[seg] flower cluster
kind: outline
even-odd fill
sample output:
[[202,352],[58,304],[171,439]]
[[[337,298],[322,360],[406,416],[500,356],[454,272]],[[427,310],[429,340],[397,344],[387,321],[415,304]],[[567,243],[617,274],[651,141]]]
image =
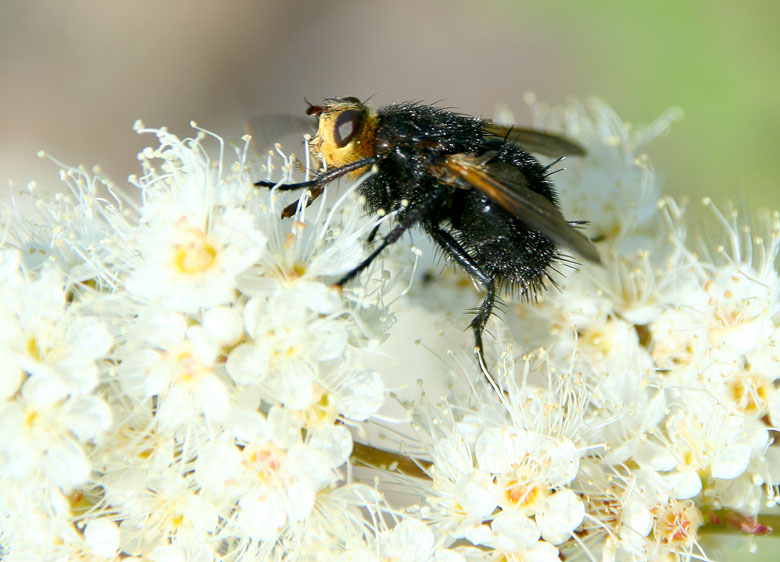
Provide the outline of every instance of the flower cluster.
[[[538,128],[560,132],[582,143],[588,154],[555,176],[565,217],[589,220],[582,228],[597,242],[603,263],[582,265],[554,275],[558,288],[539,296],[538,302],[507,302],[505,313],[491,320],[486,355],[495,385],[489,385],[472,355],[470,333],[447,331],[476,295],[454,269],[429,284],[414,279],[419,251],[400,241],[341,291],[334,283],[371,251],[365,240],[393,216],[366,218],[355,189],[360,182],[309,204],[306,192],[289,196],[251,185],[259,176],[290,181],[298,163],[277,151],[259,165],[248,156],[248,138],[228,158],[221,140],[200,129],[194,138],[181,140],[164,129],[135,128],[155,135],[159,145],[142,151],[137,197],[81,169],[64,168],[67,192],[49,199],[36,195],[35,186],[14,194],[4,211],[4,237],[0,248],[0,557],[6,560],[666,560],[708,559],[700,540],[707,527],[730,526],[755,536],[770,530],[760,515],[780,502],[780,450],[772,443],[780,421],[780,281],[774,263],[780,249],[780,215],[757,215],[751,223],[705,202],[717,225],[703,238],[687,234],[685,206],[662,196],[643,147],[668,128],[678,112],[669,112],[647,127],[630,128],[600,101],[553,108],[531,101]],[[394,323],[421,313],[437,327],[422,344],[439,360],[413,376],[440,383],[436,396],[400,383],[383,341],[411,350],[417,339],[393,330]],[[301,196],[293,217],[281,219],[281,210]]]

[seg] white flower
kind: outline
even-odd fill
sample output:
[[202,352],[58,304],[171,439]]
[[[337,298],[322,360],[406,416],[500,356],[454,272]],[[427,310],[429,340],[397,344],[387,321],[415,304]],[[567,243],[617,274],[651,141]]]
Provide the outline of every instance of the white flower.
[[392,530],[380,533],[378,538],[379,560],[402,560],[412,562],[465,562],[465,558],[458,553],[436,547],[434,534],[430,528],[421,522],[411,518],[406,518],[395,526]]
[[119,529],[115,522],[109,520],[104,518],[90,520],[86,525],[84,531],[84,537],[86,542],[97,556],[105,558],[113,558],[117,551],[119,543]]
[[30,376],[56,377],[65,385],[67,392],[82,395],[91,394],[98,382],[98,366],[96,361],[105,357],[112,345],[112,339],[101,320],[76,306],[68,305],[65,285],[61,273],[54,268],[44,268],[38,278],[24,286],[5,292],[5,302],[0,307],[0,348],[13,355],[13,363]]
[[206,553],[213,550],[213,542],[208,536],[217,529],[217,523],[220,516],[218,498],[204,496],[191,486],[191,479],[180,474],[175,468],[149,474],[143,486],[123,501],[116,504],[121,510],[122,520],[119,526],[120,543],[119,548],[128,554],[139,555],[160,545],[162,537],[192,553]]
[[605,559],[612,560],[628,559],[654,561],[674,557],[687,561],[691,556],[702,555],[698,532],[703,522],[702,512],[690,501],[679,501],[669,497],[670,491],[662,477],[655,472],[644,468],[630,470],[625,467],[608,468],[596,462],[584,462],[581,483],[585,492],[586,510],[596,520],[584,522],[582,531],[593,536],[601,534],[603,542],[600,546],[603,550]]
[[[209,197],[209,191],[217,188],[203,177],[204,188],[193,193],[192,184],[182,184],[180,192],[171,194],[171,200],[156,201],[144,208],[148,211],[134,242],[139,257],[126,283],[128,292],[146,301],[157,303],[167,309],[192,313],[202,308],[225,304],[234,299],[238,276],[253,265],[263,252],[265,244],[265,236],[257,227],[251,214],[245,209],[221,209]],[[184,201],[202,201],[202,209],[188,209]]]
[[222,420],[229,409],[229,396],[225,383],[215,372],[218,349],[216,338],[201,326],[188,326],[185,317],[179,313],[143,311],[139,316],[125,347],[117,349],[117,356],[122,361],[118,371],[123,388],[131,395],[141,398],[157,397],[157,419],[162,429],[174,429],[183,424],[196,424],[201,415],[210,422]]
[[689,410],[682,410],[665,419],[666,432],[662,448],[652,443],[645,452],[639,452],[633,457],[638,463],[645,464],[665,473],[664,479],[671,488],[673,497],[680,499],[687,499],[696,496],[702,489],[701,475],[707,475],[713,478],[731,480],[746,471],[752,451],[745,441],[744,417],[734,414],[730,414],[705,395],[687,393],[680,394],[680,402],[692,405]]
[[[137,226],[129,233],[136,254],[127,258],[129,274],[125,284],[130,293],[147,302],[151,302],[170,310],[193,313],[199,309],[227,303],[234,299],[238,276],[254,264],[264,251],[266,236],[258,227],[256,218],[246,206],[254,194],[244,175],[229,176],[223,173],[221,161],[214,167],[198,140],[182,141],[164,130],[148,130],[137,124],[137,132],[156,132],[161,144],[157,149],[147,149],[140,155],[146,174],[135,179],[144,197]],[[154,159],[160,160],[162,170],[158,170],[151,165]]]
[[352,448],[351,438],[343,427],[333,426],[322,428],[305,441],[301,439],[300,427],[293,412],[275,406],[269,413],[267,420],[256,418],[254,427],[247,428],[246,441],[242,446],[224,439],[204,448],[204,454],[197,464],[195,477],[210,492],[236,502],[236,512],[232,517],[237,525],[251,537],[264,541],[274,539],[282,533],[286,525],[301,521],[308,517],[314,508],[318,492],[337,481],[339,476],[335,469],[344,464]]
[[538,527],[531,520],[521,514],[510,512],[505,512],[497,516],[490,525],[491,536],[483,539],[484,543],[496,548],[496,554],[507,560],[519,560],[529,562],[554,562],[560,559],[560,554],[558,549],[550,543],[540,539]]
[[[360,182],[356,182],[342,195],[334,208],[326,213],[323,200],[309,209],[302,208],[290,223],[279,221],[280,206],[276,206],[276,194],[271,196],[271,206],[264,206],[259,209],[264,232],[268,233],[268,248],[260,261],[265,276],[278,281],[294,282],[298,280],[308,282],[342,275],[358,265],[364,257],[364,240],[370,231],[379,222],[373,221],[367,222],[359,220],[363,213],[354,193]],[[315,219],[310,218],[315,213]]]
[[103,437],[111,422],[111,413],[105,403],[94,397],[68,397],[64,388],[56,379],[39,376],[27,380],[22,387],[19,400],[0,406],[0,434],[2,441],[0,452],[3,460],[0,470],[5,476],[19,478],[40,474],[53,484],[67,491],[86,482],[90,474],[91,464],[82,443],[94,442]]
[[619,526],[620,546],[627,552],[638,555],[647,555],[644,551],[646,547],[646,537],[649,535],[653,528],[654,519],[651,510],[645,502],[636,500],[631,500],[626,503],[620,513],[619,522]]
[[499,501],[499,491],[493,481],[492,475],[485,471],[476,470],[472,457],[472,452],[466,443],[456,433],[452,438],[436,440],[434,452],[434,463],[429,471],[433,479],[432,490],[437,494],[427,500],[460,530],[455,532],[470,534],[472,525],[483,521],[494,513]]
[[652,355],[658,367],[662,369],[673,369],[677,373],[690,373],[692,377],[706,366],[708,348],[706,327],[699,316],[693,313],[688,306],[684,308],[667,309],[651,324],[652,346]]
[[642,148],[664,132],[675,121],[682,117],[679,109],[669,110],[648,126],[636,129],[627,124],[605,102],[591,98],[585,104],[573,99],[563,106],[552,108],[536,101],[531,97],[529,101],[535,126],[542,130],[559,132],[581,142],[587,150],[586,157],[566,162],[566,172],[555,175],[555,181],[560,193],[565,217],[587,217],[589,232],[611,239],[619,235],[636,234],[635,230],[652,221],[656,212],[656,204],[659,194],[658,183],[646,157],[640,152]]
[[378,413],[385,400],[385,390],[381,376],[377,372],[352,369],[343,363],[330,362],[320,366],[320,371],[312,387],[312,397],[308,406],[297,411],[302,423],[308,431],[315,431],[320,428],[327,427],[339,421],[346,423],[365,421]]
[[[761,215],[752,224],[705,201],[721,229],[713,245],[689,236],[684,206],[664,198],[642,148],[677,116],[669,112],[647,128],[629,127],[601,102],[571,103],[561,109],[533,108],[539,125],[582,142],[589,156],[567,162],[568,170],[554,177],[567,219],[591,221],[584,228],[597,239],[604,263],[550,273],[556,288],[491,318],[484,337],[492,385],[473,361],[471,334],[454,317],[478,299],[462,272],[444,273],[444,283],[408,283],[420,252],[396,243],[343,288],[333,285],[367,256],[369,231],[394,217],[366,218],[356,182],[334,198],[335,184],[308,207],[307,194],[255,188],[251,181],[274,167],[273,158],[258,170],[247,158],[248,141],[235,147],[236,159],[207,156],[206,131],[183,141],[163,129],[153,130],[160,146],[143,151],[139,203],[82,169],[62,172],[69,194],[45,200],[29,185],[34,211],[25,215],[18,194],[4,212],[6,234],[0,241],[0,547],[9,560],[141,558],[161,562],[243,560],[435,561],[679,560],[709,559],[699,541],[722,517],[750,533],[763,532],[763,510],[780,502],[780,455],[771,441],[780,416],[779,370],[780,282],[774,263],[780,250],[780,214]],[[434,328],[396,329],[391,347],[381,347],[403,306],[414,319],[421,306]],[[403,380],[425,379],[416,387],[395,376],[398,364],[414,364]],[[414,363],[410,346],[417,344],[432,360]],[[281,181],[289,182],[296,165],[285,157]],[[282,219],[281,210],[301,196],[292,216]]]
[[[55,160],[51,160],[62,167],[59,177],[68,190],[49,197],[37,193],[38,185],[31,181],[19,198],[12,198],[7,245],[19,250],[25,267],[30,271],[38,269],[45,264],[55,265],[74,283],[103,284],[116,290],[117,270],[133,252],[126,244],[130,224],[122,206],[131,206],[130,198],[109,181],[95,174],[89,174],[82,168],[69,168]],[[43,151],[38,156],[48,157]],[[31,200],[25,205],[27,196]],[[109,198],[103,198],[107,191]]]
[[15,560],[42,560],[51,559],[53,553],[80,553],[89,549],[82,549],[82,538],[73,523],[74,518],[68,498],[59,491],[48,486],[40,479],[29,478],[27,479],[3,479],[0,489],[0,508],[2,509],[3,523],[0,533],[2,539],[4,559]]
[[251,343],[244,343],[232,350],[227,361],[227,371],[236,383],[246,385],[264,385],[273,398],[293,408],[301,409],[311,405],[319,362],[336,360],[346,352],[347,335],[342,322],[309,309],[297,296],[296,292],[281,291],[269,297],[251,299],[244,308],[244,326]]
[[534,517],[545,540],[558,544],[570,536],[582,521],[584,510],[580,500],[564,486],[574,479],[578,470],[579,454],[573,444],[567,440],[559,441],[546,436],[511,429],[507,430],[486,430],[475,445],[476,460],[480,469],[493,474],[499,493],[499,504],[504,511],[513,511],[528,517]]

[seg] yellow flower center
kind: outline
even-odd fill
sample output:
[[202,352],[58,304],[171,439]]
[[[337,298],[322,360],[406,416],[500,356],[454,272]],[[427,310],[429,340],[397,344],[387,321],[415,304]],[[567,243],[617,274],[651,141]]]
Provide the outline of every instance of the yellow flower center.
[[739,409],[746,414],[755,414],[767,411],[771,390],[768,381],[761,377],[745,373],[732,379],[729,384],[732,398]]
[[184,241],[177,245],[174,254],[174,266],[178,272],[189,275],[192,275],[204,272],[213,266],[217,252],[213,245],[209,242],[205,233],[199,229],[192,228],[187,231]]
[[260,481],[266,482],[272,478],[280,469],[282,460],[285,455],[285,451],[281,449],[270,441],[265,443],[248,445],[243,451],[243,455],[246,463],[250,465]]
[[696,539],[697,531],[703,520],[701,512],[690,502],[678,502],[673,500],[670,504],[664,506],[656,518],[654,533],[655,538],[661,543],[676,546],[686,546]]
[[36,360],[40,360],[42,355],[36,339],[34,335],[28,338],[27,345],[27,350],[28,354],[32,359]]
[[525,482],[515,481],[508,481],[504,489],[504,495],[508,502],[518,508],[529,508],[535,504],[543,495],[543,490],[537,484]]

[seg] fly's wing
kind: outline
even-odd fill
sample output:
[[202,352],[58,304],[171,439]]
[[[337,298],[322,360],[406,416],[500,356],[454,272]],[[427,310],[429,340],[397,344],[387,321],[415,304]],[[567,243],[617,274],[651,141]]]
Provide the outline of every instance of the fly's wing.
[[558,208],[543,196],[530,189],[524,175],[512,164],[503,162],[485,163],[491,155],[479,157],[463,154],[455,154],[447,157],[436,171],[438,176],[458,187],[469,187],[477,189],[499,204],[528,226],[538,231],[559,245],[594,263],[601,263],[598,251],[589,239],[567,222]]
[[522,127],[499,125],[489,120],[484,122],[483,130],[488,134],[504,138],[528,152],[536,153],[551,157],[571,156],[583,156],[586,152],[583,147],[574,141],[556,134]]
[[[317,117],[300,116],[285,114],[268,114],[245,120],[245,130],[252,137],[251,145],[256,155],[262,158],[266,157],[269,151],[276,152],[276,143],[280,144],[284,153],[288,156],[292,153],[297,155],[298,164],[302,169],[303,153],[305,149],[304,135],[309,134],[313,136],[317,131]],[[281,218],[288,218],[294,215],[298,208],[300,200],[296,200],[286,206],[281,213]],[[311,191],[310,196],[305,201],[306,206],[310,205],[323,191],[322,187],[317,187]]]
[[252,146],[258,156],[265,157],[270,149],[274,152],[276,143],[280,143],[285,154],[294,153],[302,157],[304,148],[303,137],[307,133],[313,136],[317,131],[317,121],[316,117],[290,115],[286,114],[271,114],[254,117],[245,121],[245,129],[252,137]]

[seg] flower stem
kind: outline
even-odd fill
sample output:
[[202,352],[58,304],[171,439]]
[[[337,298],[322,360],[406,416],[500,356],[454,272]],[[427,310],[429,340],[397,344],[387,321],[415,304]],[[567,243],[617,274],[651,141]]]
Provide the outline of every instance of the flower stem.
[[354,442],[351,460],[357,464],[383,470],[393,471],[407,476],[429,480],[431,479],[427,472],[432,463],[423,461],[394,452],[381,449],[368,445],[357,442]]

